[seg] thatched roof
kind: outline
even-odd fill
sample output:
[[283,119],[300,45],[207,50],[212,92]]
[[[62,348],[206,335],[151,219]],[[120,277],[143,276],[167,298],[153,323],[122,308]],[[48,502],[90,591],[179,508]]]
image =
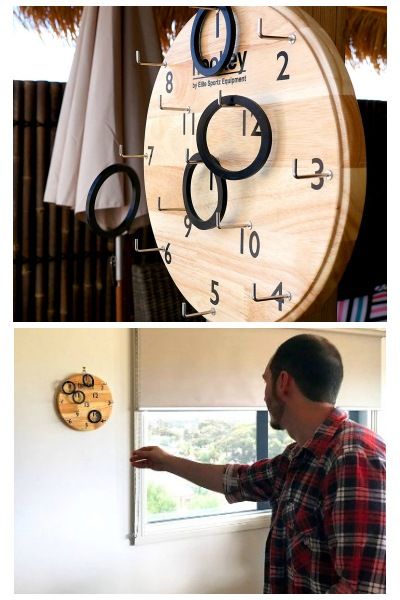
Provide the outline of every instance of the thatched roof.
[[[345,34],[346,44],[346,56],[354,65],[368,58],[378,71],[386,62],[387,13],[385,7],[358,7],[347,7],[346,30]],[[17,7],[14,12],[26,27],[35,29],[39,32],[43,30],[50,30],[59,36],[76,38],[79,31],[79,23],[83,7],[37,6],[29,7]],[[195,9],[187,7],[159,6],[153,8],[160,37],[160,42],[164,51],[168,48],[171,42],[186,22],[193,16]]]

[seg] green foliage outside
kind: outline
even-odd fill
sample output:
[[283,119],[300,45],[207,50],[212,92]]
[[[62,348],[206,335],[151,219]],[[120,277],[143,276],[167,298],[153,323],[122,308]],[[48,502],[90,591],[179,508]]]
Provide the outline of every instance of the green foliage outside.
[[[193,420],[181,419],[177,413],[176,420],[167,423],[161,418],[151,423],[149,430],[149,443],[160,446],[183,457],[187,457],[197,461],[206,463],[223,464],[230,462],[251,463],[256,460],[256,423],[234,423],[215,419]],[[148,512],[152,514],[170,513],[182,509],[175,498],[161,485],[149,483],[147,490],[147,504]],[[216,494],[194,486],[193,494],[189,499],[185,499],[184,511],[214,509],[221,505],[221,498]],[[269,429],[269,456],[272,457],[280,453],[291,441],[285,432],[279,432]]]

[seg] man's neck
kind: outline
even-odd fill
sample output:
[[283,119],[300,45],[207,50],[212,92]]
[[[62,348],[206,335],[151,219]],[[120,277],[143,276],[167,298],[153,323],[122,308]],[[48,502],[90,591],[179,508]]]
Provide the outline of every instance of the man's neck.
[[286,428],[290,436],[302,447],[308,440],[312,438],[318,428],[326,419],[332,411],[334,407],[330,404],[326,403],[310,403],[306,407],[302,407],[290,415],[287,415],[287,419]]

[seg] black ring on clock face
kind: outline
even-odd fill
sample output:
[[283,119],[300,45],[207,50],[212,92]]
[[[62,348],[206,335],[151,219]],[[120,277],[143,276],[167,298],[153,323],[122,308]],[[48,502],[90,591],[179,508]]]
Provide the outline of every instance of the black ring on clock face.
[[73,401],[78,404],[82,404],[84,402],[85,398],[85,393],[80,390],[78,390],[73,392],[72,397]]
[[90,410],[88,414],[88,420],[92,423],[98,423],[102,419],[102,415],[100,411],[98,410]]
[[[76,389],[75,383],[73,381],[67,380],[62,384],[62,392],[67,395],[70,395],[74,393]],[[68,386],[72,386],[72,388],[70,391],[66,391],[65,386]]]
[[220,108],[218,99],[211,103],[203,112],[198,123],[196,138],[199,153],[205,165],[217,176],[230,180],[240,180],[250,177],[259,171],[265,164],[270,154],[272,143],[272,132],[269,120],[262,108],[254,101],[246,97],[237,95],[228,95],[221,98],[222,105],[230,107],[237,106],[241,106],[249,110],[255,117],[259,126],[261,134],[261,142],[259,151],[253,162],[248,166],[238,171],[231,171],[223,168],[217,160],[210,153],[207,142],[207,132],[211,119]]
[[201,219],[195,210],[192,199],[191,188],[192,176],[197,164],[190,164],[191,161],[201,161],[200,155],[196,152],[189,160],[184,171],[182,189],[184,203],[187,214],[192,224],[199,229],[204,230],[211,229],[216,227],[216,213],[219,212],[221,221],[225,213],[227,205],[227,190],[226,181],[222,178],[218,176],[215,176],[218,194],[218,200],[216,209],[209,219],[205,220]]
[[[94,233],[107,238],[111,238],[116,237],[129,230],[131,224],[138,211],[140,200],[141,191],[139,178],[136,173],[130,166],[123,164],[113,164],[102,171],[96,178],[92,184],[89,191],[86,204],[86,216],[88,225]],[[128,208],[128,212],[122,222],[116,228],[108,230],[102,229],[97,222],[95,212],[95,206],[97,195],[102,185],[109,177],[118,172],[127,174],[130,180],[132,187],[132,198]]]
[[82,376],[82,383],[87,387],[93,387],[94,385],[94,379],[92,375],[87,373],[84,373]]
[[234,15],[231,7],[214,7],[220,10],[224,17],[226,25],[226,40],[224,49],[219,60],[214,66],[206,67],[203,62],[201,54],[201,32],[204,21],[209,11],[204,9],[199,9],[196,14],[191,31],[191,39],[190,41],[193,64],[197,71],[206,77],[214,76],[219,74],[228,67],[232,57],[236,42],[236,24]]

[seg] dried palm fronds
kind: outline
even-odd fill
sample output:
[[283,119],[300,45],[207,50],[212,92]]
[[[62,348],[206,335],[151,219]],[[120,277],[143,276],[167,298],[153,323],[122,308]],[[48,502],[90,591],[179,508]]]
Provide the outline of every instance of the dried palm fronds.
[[347,40],[346,49],[346,57],[354,66],[364,61],[370,62],[378,72],[386,64],[387,58],[387,12],[385,7],[363,7],[348,7],[348,15],[345,34]]
[[77,38],[79,31],[79,25],[83,9],[83,7],[53,6],[21,6],[14,9],[14,14],[26,28],[30,28],[36,30],[39,34],[43,31],[50,31],[59,37],[63,37],[68,40]]
[[[378,71],[386,63],[387,55],[387,16],[385,7],[370,7],[354,6],[347,7],[348,15],[344,34],[346,42],[346,56],[354,65],[368,59]],[[26,27],[34,29],[40,32],[44,30],[53,31],[56,35],[70,39],[76,39],[79,31],[79,24],[82,13],[83,7],[51,6],[31,6],[29,7],[18,7],[13,11],[19,19]],[[195,9],[189,7],[161,6],[155,6],[153,10],[162,50],[166,52],[181,29],[195,13]]]

